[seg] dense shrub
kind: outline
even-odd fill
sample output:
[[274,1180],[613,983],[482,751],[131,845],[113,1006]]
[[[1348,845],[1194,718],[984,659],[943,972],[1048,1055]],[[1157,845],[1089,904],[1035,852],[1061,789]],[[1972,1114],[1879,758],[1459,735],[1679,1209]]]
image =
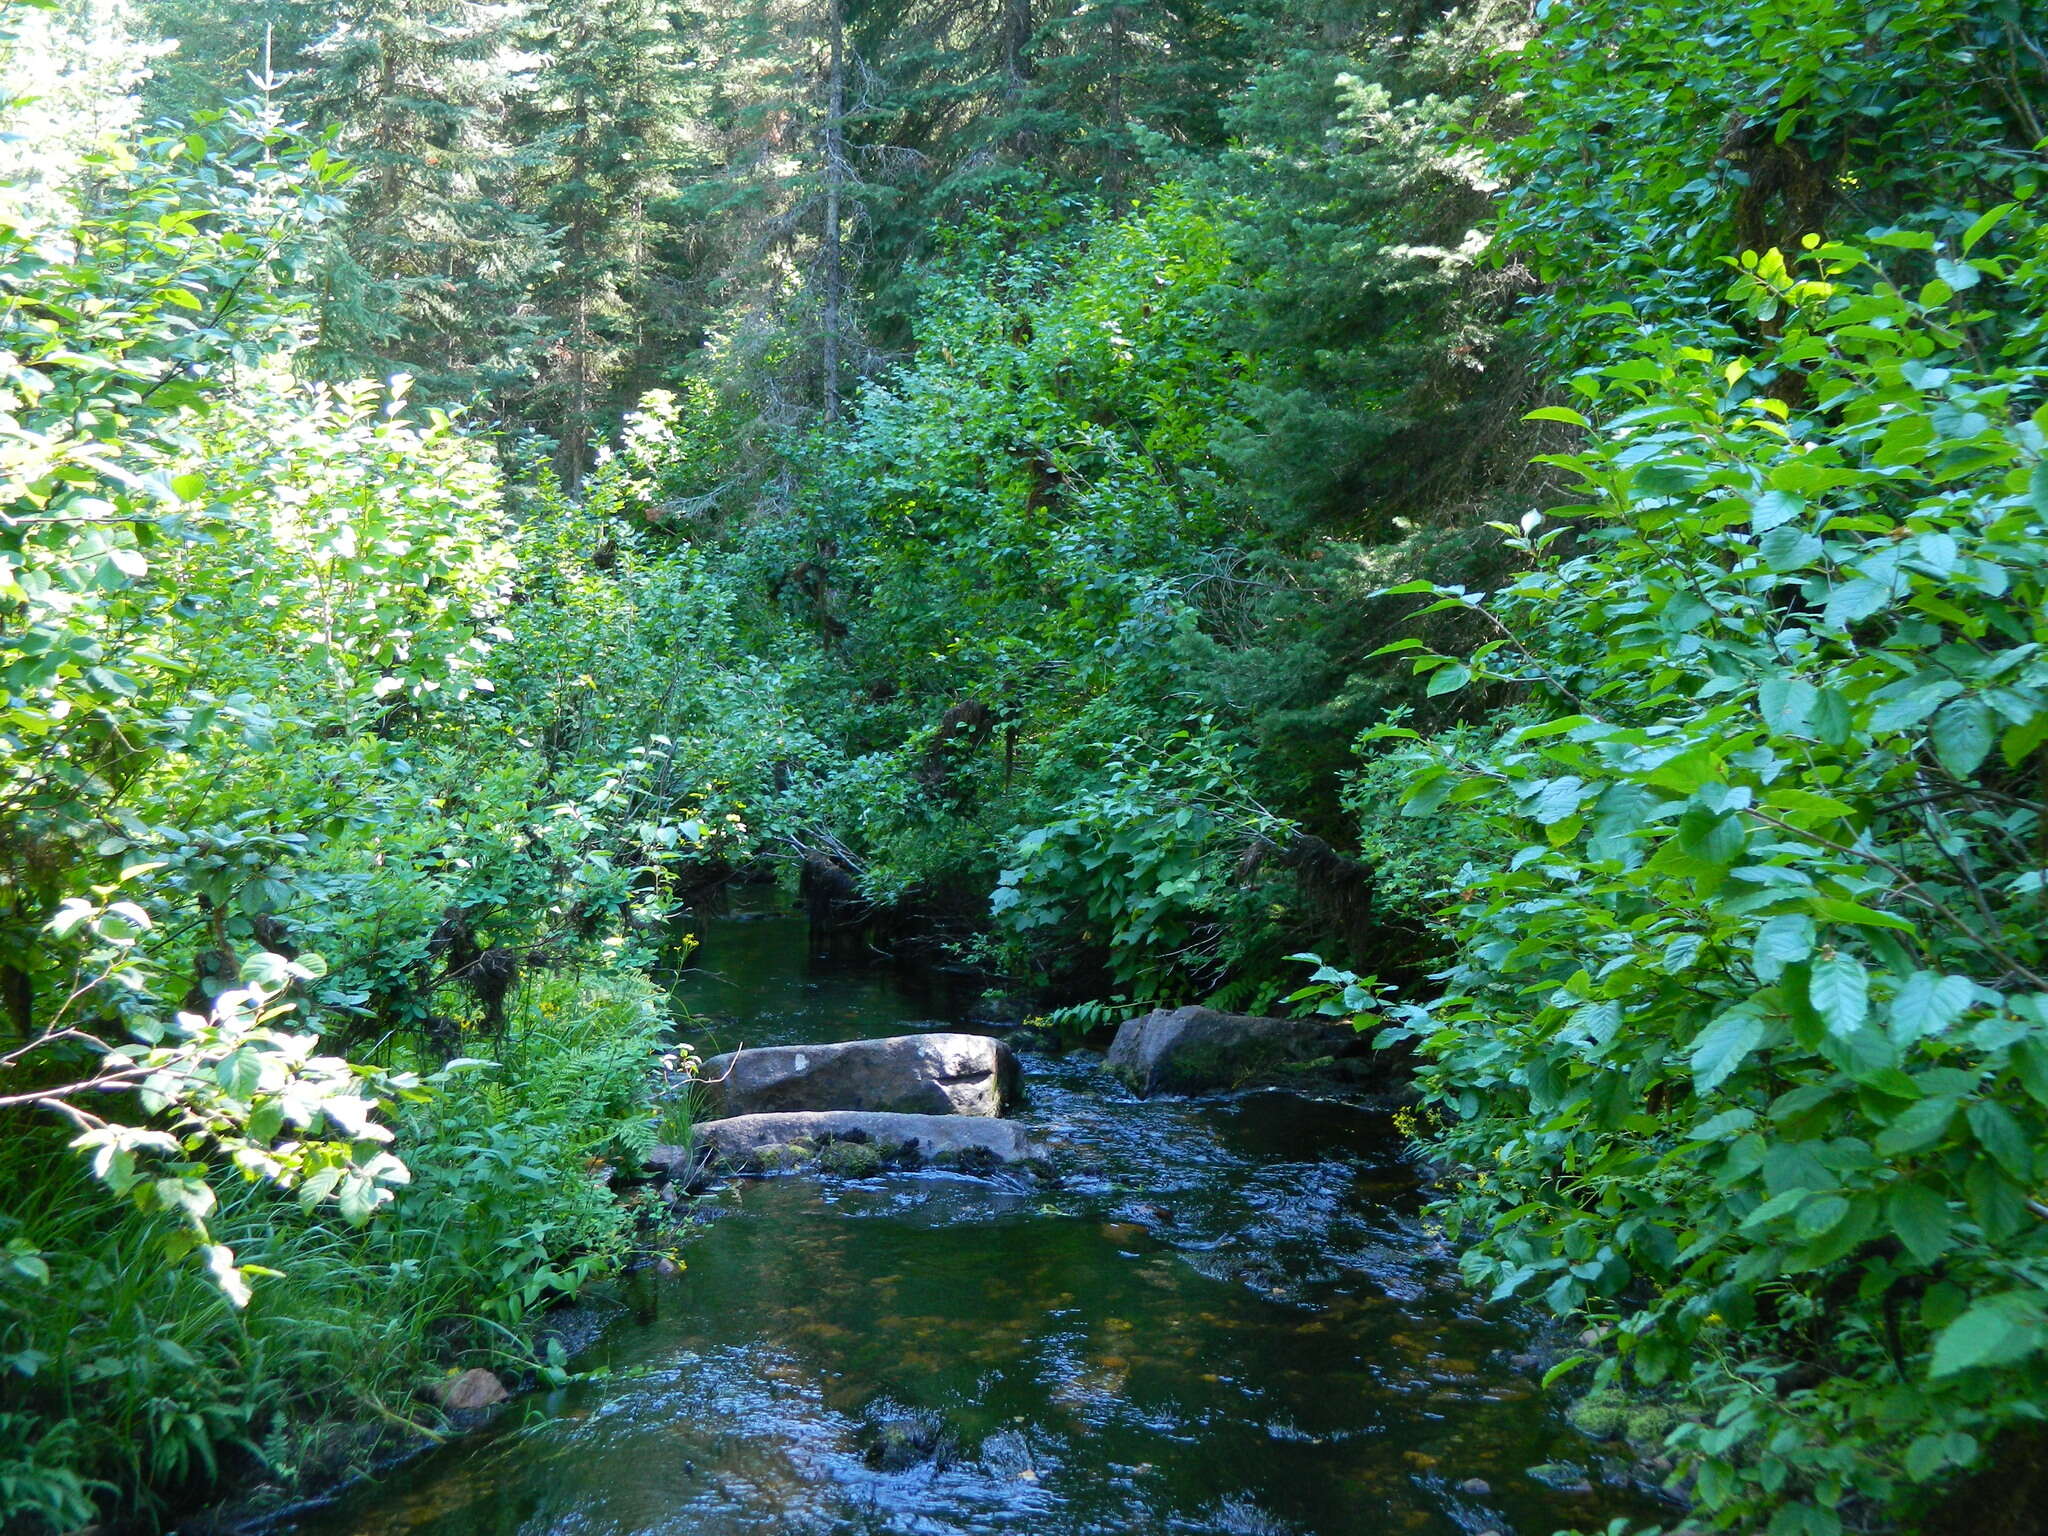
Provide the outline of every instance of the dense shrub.
[[[1769,316],[1747,317],[1724,301],[1722,271],[1731,252],[1794,248],[1806,235],[1849,237],[1895,225],[1956,239],[1977,214],[2038,182],[2039,103],[2048,69],[2025,6],[1975,0],[1709,0],[1681,5],[1586,0],[1542,7],[1536,35],[1506,58],[1502,89],[1515,94],[1522,131],[1502,143],[1474,145],[1494,161],[1503,183],[1495,249],[1543,281],[1526,334],[1565,368],[1600,360],[1644,321],[1706,346],[1744,346],[1775,334]],[[1892,262],[1924,281],[1933,271],[1895,252]],[[1759,370],[1776,365],[1767,350],[1752,358]]]
[[1126,739],[1109,748],[1070,796],[1054,806],[1057,818],[1027,829],[1013,843],[991,900],[999,934],[1010,942],[1013,963],[1028,964],[1040,950],[1103,954],[1108,975],[1133,1002],[1176,1002],[1208,997],[1271,939],[1259,883],[1245,875],[1247,856],[1293,829],[1257,803],[1244,782],[1244,764],[1206,738],[1176,731],[1166,739]]
[[19,1431],[0,1452],[0,1509],[10,1530],[71,1529],[90,1517],[96,1497],[119,1509],[203,1497],[225,1477],[292,1489],[364,1468],[379,1450],[438,1419],[423,1391],[445,1370],[468,1363],[534,1371],[533,1323],[545,1306],[609,1270],[626,1254],[633,1222],[600,1177],[650,1144],[654,1126],[645,1102],[648,1061],[665,1028],[658,994],[641,981],[564,975],[549,977],[521,1001],[494,1064],[475,1063],[446,1072],[396,1118],[397,1141],[411,1178],[388,1212],[360,1228],[319,1215],[259,1184],[226,1185],[211,1229],[253,1273],[247,1304],[237,1307],[202,1268],[164,1262],[164,1243],[178,1232],[172,1216],[110,1207],[56,1133],[18,1130],[3,1156],[10,1197],[0,1220],[0,1247],[12,1260],[0,1279],[0,1404]]
[[[106,150],[94,181],[31,203],[0,230],[0,405],[7,429],[0,459],[0,816],[0,1108],[9,1194],[0,1227],[0,1524],[70,1530],[101,1512],[153,1512],[258,1471],[275,1483],[342,1470],[368,1452],[360,1425],[430,1425],[419,1390],[451,1360],[530,1362],[533,1317],[625,1257],[632,1225],[605,1179],[650,1144],[649,1071],[665,1018],[651,982],[680,879],[745,836],[736,809],[777,753],[775,690],[728,661],[728,590],[700,565],[575,542],[594,525],[542,480],[527,498],[544,520],[518,525],[493,446],[445,413],[410,406],[403,381],[319,387],[292,378],[300,295],[338,169],[259,106],[195,132]],[[631,454],[609,473],[607,495],[631,493]]]
[[[1470,657],[1424,656],[1434,687],[1512,680],[1547,708],[1489,749],[1443,739],[1410,779],[1409,813],[1454,806],[1517,850],[1470,881],[1458,917],[1459,954],[1440,1000],[1395,1008],[1387,1037],[1413,1042],[1461,1184],[1447,1208],[1473,1283],[1593,1318],[1610,1345],[1601,1376],[1680,1386],[1691,1417],[1669,1436],[1702,1513],[1718,1525],[1816,1534],[1879,1524],[2040,1416],[2048,1340],[2048,1236],[2037,1197],[2048,1130],[2048,960],[2043,948],[2048,578],[2048,380],[2023,341],[2002,361],[1987,316],[2033,305],[2039,235],[2025,209],[1998,208],[1946,251],[1911,232],[1745,260],[1728,302],[1780,332],[1771,350],[1736,356],[1645,337],[1630,355],[1574,376],[1582,445],[1554,461],[1582,486],[1575,546],[1533,513],[1518,534],[1532,569],[1497,594],[1440,591],[1440,601],[1484,611],[1496,637]],[[1942,275],[1904,292],[1888,276],[1899,258],[1926,252]],[[1755,381],[1798,376],[1793,404]]]

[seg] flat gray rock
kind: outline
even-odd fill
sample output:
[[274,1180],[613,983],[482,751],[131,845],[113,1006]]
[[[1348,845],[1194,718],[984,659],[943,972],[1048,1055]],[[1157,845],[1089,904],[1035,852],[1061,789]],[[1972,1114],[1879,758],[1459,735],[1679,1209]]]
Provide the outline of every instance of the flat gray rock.
[[[692,1147],[656,1147],[646,1160],[650,1166],[678,1171],[713,1160],[744,1167],[760,1161],[772,1166],[789,1166],[839,1144],[872,1148],[879,1161],[940,1163],[981,1160],[1009,1164],[1038,1161],[1043,1154],[1021,1125],[1013,1121],[970,1116],[847,1111],[751,1114],[697,1123]],[[776,1154],[766,1159],[757,1158],[764,1150]]]
[[1138,1094],[1215,1092],[1291,1076],[1291,1070],[1361,1050],[1364,1038],[1345,1026],[1316,1021],[1227,1014],[1197,1006],[1157,1011],[1122,1024],[1104,1061],[1107,1069]]
[[1011,1048],[987,1036],[959,1033],[925,1033],[830,1044],[766,1047],[727,1053],[707,1060],[700,1071],[716,1113],[729,1117],[809,1111],[859,1111],[914,1115],[998,1117],[1019,1098],[1019,1069]]

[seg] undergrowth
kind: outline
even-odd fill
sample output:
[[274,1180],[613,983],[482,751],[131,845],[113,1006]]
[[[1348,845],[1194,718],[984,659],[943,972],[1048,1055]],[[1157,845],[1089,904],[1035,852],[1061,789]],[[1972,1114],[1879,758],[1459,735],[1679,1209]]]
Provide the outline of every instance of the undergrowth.
[[261,1184],[225,1183],[215,1229],[258,1274],[248,1306],[238,1310],[201,1268],[162,1261],[169,1215],[108,1204],[52,1126],[0,1138],[0,1180],[12,1193],[0,1223],[0,1247],[40,1257],[0,1275],[0,1522],[8,1531],[69,1530],[92,1521],[96,1496],[149,1520],[206,1497],[226,1481],[258,1484],[274,1499],[359,1469],[382,1447],[436,1433],[444,1421],[426,1391],[450,1370],[481,1365],[517,1377],[543,1368],[532,1349],[533,1325],[549,1306],[617,1268],[633,1249],[634,1218],[606,1183],[654,1143],[650,1068],[666,1031],[659,992],[632,971],[535,977],[517,1005],[498,1060],[443,1072],[431,1098],[400,1113],[398,1137],[413,1177],[387,1214],[361,1228],[315,1212]]

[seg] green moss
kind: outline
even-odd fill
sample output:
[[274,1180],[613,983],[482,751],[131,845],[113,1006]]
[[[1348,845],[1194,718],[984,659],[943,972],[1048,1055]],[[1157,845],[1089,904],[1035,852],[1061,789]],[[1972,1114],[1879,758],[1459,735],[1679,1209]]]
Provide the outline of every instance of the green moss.
[[1627,1439],[1637,1445],[1653,1447],[1661,1445],[1666,1435],[1677,1421],[1677,1415],[1663,1404],[1649,1404],[1636,1408],[1627,1415],[1624,1431]]
[[1336,1064],[1336,1057],[1326,1054],[1297,1061],[1279,1061],[1274,1070],[1293,1074],[1304,1075],[1331,1070]]
[[1619,1391],[1606,1390],[1589,1394],[1572,1405],[1566,1412],[1570,1422],[1583,1433],[1600,1440],[1624,1440],[1639,1450],[1650,1451],[1661,1446],[1665,1436],[1679,1418],[1673,1409],[1662,1403],[1641,1401]]
[[1597,1439],[1613,1439],[1623,1435],[1630,1419],[1630,1409],[1626,1399],[1618,1393],[1602,1392],[1592,1394],[1574,1404],[1568,1411],[1569,1421],[1582,1432]]
[[754,1168],[764,1172],[778,1172],[792,1170],[806,1160],[806,1153],[790,1144],[772,1143],[757,1148],[750,1154],[749,1161]]
[[819,1152],[818,1160],[820,1168],[826,1172],[850,1178],[866,1177],[876,1172],[881,1164],[880,1154],[873,1144],[837,1141],[825,1145]]

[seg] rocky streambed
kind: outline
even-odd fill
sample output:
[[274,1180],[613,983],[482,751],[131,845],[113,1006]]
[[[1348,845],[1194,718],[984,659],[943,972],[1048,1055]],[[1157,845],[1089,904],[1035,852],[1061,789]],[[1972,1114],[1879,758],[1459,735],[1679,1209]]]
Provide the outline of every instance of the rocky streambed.
[[[629,1276],[610,1323],[577,1363],[599,1377],[502,1405],[490,1427],[296,1522],[305,1536],[812,1533],[1403,1533],[1547,1533],[1657,1511],[1545,1398],[1528,1318],[1485,1306],[1460,1286],[1452,1254],[1422,1221],[1417,1179],[1386,1113],[1342,1095],[1263,1088],[1213,1098],[1137,1097],[1091,1052],[1056,1055],[1016,1052],[1026,1098],[1009,1119],[896,1111],[885,1133],[816,1111],[726,1102],[727,1167],[777,1164],[807,1172],[709,1176],[702,1230],[683,1248],[681,1273]],[[813,962],[800,919],[772,916],[719,921],[683,999],[712,1022],[711,1046],[808,1046],[881,1035],[958,1033],[966,999],[943,992],[943,978]],[[953,1158],[919,1138],[946,1121],[956,1135],[1000,1138],[1022,1154]],[[980,1090],[1002,1094],[1004,1052],[979,1046],[994,1066]],[[781,1066],[805,1075],[817,1052],[793,1050]]]

